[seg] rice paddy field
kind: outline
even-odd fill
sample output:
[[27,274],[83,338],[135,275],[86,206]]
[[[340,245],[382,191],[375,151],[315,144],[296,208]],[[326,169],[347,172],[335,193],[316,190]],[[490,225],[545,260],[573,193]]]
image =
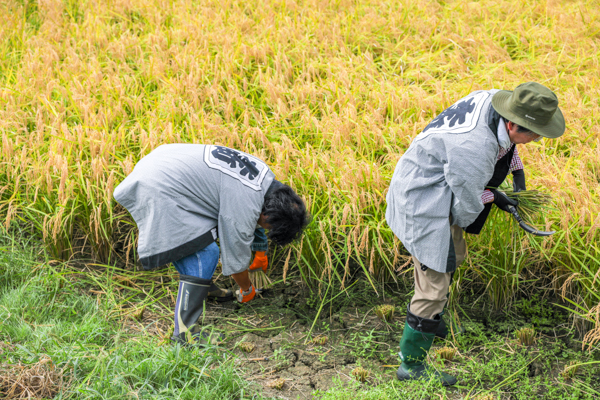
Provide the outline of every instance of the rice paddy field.
[[538,81],[556,92],[568,127],[562,138],[519,146],[529,187],[552,195],[551,207],[532,217],[537,228],[558,231],[545,239],[526,235],[503,213],[495,213],[480,236],[468,236],[469,255],[454,279],[450,306],[460,305],[465,293],[479,293],[489,310],[512,310],[524,298],[539,296],[552,299],[564,313],[564,320],[577,332],[582,352],[596,352],[600,343],[600,8],[600,1],[358,1],[116,0],[7,0],[0,3],[0,218],[6,231],[18,226],[39,237],[51,258],[60,261],[84,261],[106,269],[136,270],[136,229],[133,220],[112,198],[113,189],[131,172],[136,162],[162,143],[218,143],[256,155],[268,162],[278,179],[292,186],[306,201],[314,217],[301,242],[284,249],[274,249],[272,257],[282,281],[294,274],[298,286],[307,288],[318,310],[358,280],[367,282],[371,297],[383,296],[385,286],[409,287],[412,278],[410,257],[385,223],[385,196],[396,163],[415,136],[441,111],[472,91],[492,88],[512,90],[521,82]]

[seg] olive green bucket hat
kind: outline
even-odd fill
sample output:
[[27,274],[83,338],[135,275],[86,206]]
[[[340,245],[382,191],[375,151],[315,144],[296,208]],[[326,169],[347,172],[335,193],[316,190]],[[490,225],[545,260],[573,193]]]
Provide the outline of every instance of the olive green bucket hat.
[[558,105],[558,98],[550,89],[536,82],[523,83],[516,87],[514,91],[501,90],[493,95],[492,104],[494,108],[502,117],[519,125],[543,137],[550,138],[556,138],[562,136],[565,130],[565,123],[563,115]]

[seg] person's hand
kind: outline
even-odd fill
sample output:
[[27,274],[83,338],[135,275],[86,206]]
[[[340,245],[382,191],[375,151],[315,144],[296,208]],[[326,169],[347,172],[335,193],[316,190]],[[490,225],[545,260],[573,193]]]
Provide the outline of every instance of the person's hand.
[[511,199],[504,193],[495,189],[489,189],[494,195],[494,200],[493,202],[497,207],[506,212],[511,212],[508,208],[510,206],[518,207],[518,201]]
[[514,192],[526,191],[526,187],[525,176],[523,169],[521,169],[513,171],[513,188]]
[[252,300],[253,300],[256,295],[257,291],[252,284],[247,291],[242,291],[241,287],[237,293],[237,298],[238,302],[242,303],[246,303]]
[[252,264],[250,265],[249,270],[252,271],[256,271],[262,269],[265,273],[267,272],[268,264],[268,258],[265,251],[256,251],[254,259]]

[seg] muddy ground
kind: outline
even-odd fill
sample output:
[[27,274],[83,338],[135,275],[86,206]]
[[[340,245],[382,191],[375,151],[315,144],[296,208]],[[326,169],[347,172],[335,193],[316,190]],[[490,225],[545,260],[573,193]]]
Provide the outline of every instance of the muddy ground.
[[[410,288],[399,286],[380,287],[378,297],[367,282],[356,282],[347,295],[329,294],[324,302],[297,279],[276,284],[250,303],[241,305],[234,301],[224,303],[210,302],[204,316],[203,324],[225,334],[226,339],[222,345],[238,357],[237,361],[245,372],[245,378],[256,384],[256,389],[266,396],[279,399],[311,399],[335,385],[341,385],[356,379],[351,372],[360,366],[370,372],[365,384],[372,386],[393,378],[399,363],[397,355],[399,342],[404,324],[406,306],[410,298]],[[581,343],[572,337],[567,312],[554,305],[552,300],[529,296],[516,302],[509,311],[495,311],[486,309],[486,298],[478,294],[472,298],[464,297],[454,309],[455,316],[467,330],[466,337],[473,336],[472,345],[459,344],[455,341],[436,339],[434,349],[446,346],[457,348],[457,358],[485,363],[494,358],[486,349],[486,337],[497,341],[499,335],[505,338],[507,352],[520,351],[514,333],[520,327],[534,325],[538,334],[544,338],[537,347],[527,350],[534,354],[546,352],[564,352],[565,348],[581,350]],[[528,366],[530,377],[541,375],[555,379],[568,361],[559,361],[550,368],[536,360]],[[457,373],[465,386],[475,385],[459,362],[448,362],[442,367],[448,372]],[[380,304],[393,304],[397,310],[391,321],[385,323],[375,315],[374,307]],[[164,333],[172,322],[164,317],[153,322],[157,330]],[[143,326],[152,326],[153,315],[144,316]],[[462,398],[461,390],[456,389],[453,398]],[[221,279],[220,286],[227,287],[229,282]],[[490,388],[496,383],[493,377],[489,383]]]
[[[249,371],[247,378],[262,386],[264,395],[281,399],[310,399],[314,390],[325,391],[337,380],[343,383],[353,379],[352,370],[360,366],[370,371],[371,375],[384,372],[392,376],[395,371],[397,345],[400,337],[398,327],[404,323],[404,317],[398,311],[391,322],[381,321],[374,313],[372,305],[352,306],[349,299],[320,307],[320,302],[311,303],[308,289],[303,288],[301,282],[289,282],[278,284],[262,293],[256,301],[243,305],[232,303],[210,303],[203,323],[210,324],[227,333],[226,346],[240,357],[240,362]],[[377,384],[372,376],[368,380],[372,384]],[[281,388],[271,387],[284,382]],[[250,346],[240,344],[249,342]],[[394,303],[391,298],[387,302]]]

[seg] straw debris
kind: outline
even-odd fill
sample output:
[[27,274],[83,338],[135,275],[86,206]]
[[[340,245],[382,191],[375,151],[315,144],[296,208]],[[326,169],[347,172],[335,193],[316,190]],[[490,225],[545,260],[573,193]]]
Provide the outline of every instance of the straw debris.
[[55,397],[60,391],[68,386],[69,382],[64,379],[64,370],[56,368],[50,358],[44,358],[37,363],[32,365],[4,365],[0,366],[0,398],[9,400],[12,399],[50,399]]
[[384,305],[379,305],[375,307],[375,312],[378,318],[384,321],[388,322],[392,320],[394,316],[395,310],[395,306],[387,304],[382,304]]
[[314,338],[309,342],[312,344],[318,345],[322,346],[328,343],[328,336],[318,336]]
[[284,386],[286,381],[282,378],[277,378],[279,379],[272,380],[268,382],[267,382],[266,386],[270,388],[278,390],[282,390]]
[[579,369],[579,363],[576,361],[572,361],[567,364],[561,372],[560,374],[564,379],[569,380],[573,378],[577,373]]
[[443,360],[452,361],[454,358],[457,352],[455,348],[447,347],[438,348],[435,352],[439,358]]
[[516,331],[515,333],[517,337],[520,344],[524,346],[530,346],[534,344],[536,336],[535,330],[533,328],[525,327]]
[[256,346],[253,343],[249,342],[240,342],[237,346],[240,350],[246,353],[252,353],[254,350]]

